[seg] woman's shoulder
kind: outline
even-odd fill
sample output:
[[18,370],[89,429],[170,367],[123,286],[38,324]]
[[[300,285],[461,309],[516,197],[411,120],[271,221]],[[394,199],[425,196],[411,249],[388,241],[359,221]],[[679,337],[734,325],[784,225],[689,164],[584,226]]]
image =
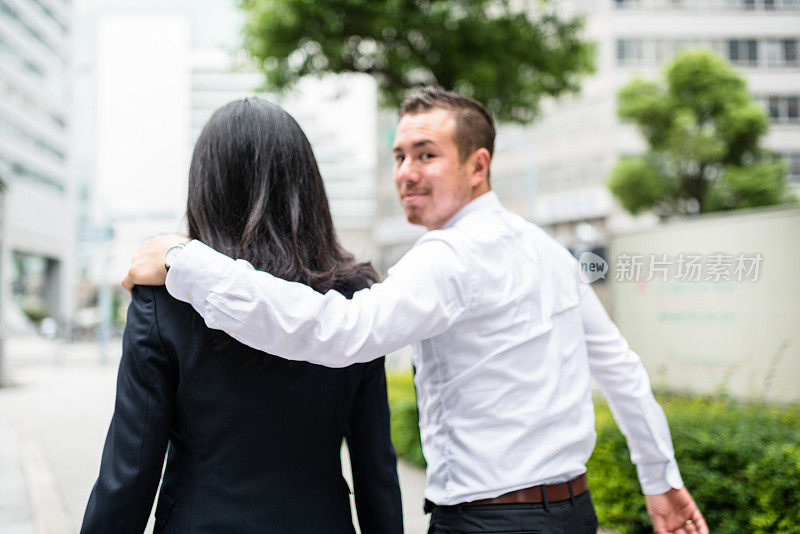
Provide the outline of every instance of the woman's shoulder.
[[195,324],[203,324],[195,319],[199,316],[190,305],[172,297],[164,286],[135,286],[131,294],[131,304],[129,310],[129,317],[132,311],[138,319],[146,318],[161,325],[171,324],[176,326],[189,327]]
[[354,273],[343,279],[337,280],[333,288],[347,298],[352,298],[353,294],[358,291],[370,287],[376,280],[366,271]]
[[131,304],[150,304],[150,308],[160,305],[173,302],[184,304],[171,296],[168,292],[165,286],[155,286],[135,285],[131,293]]

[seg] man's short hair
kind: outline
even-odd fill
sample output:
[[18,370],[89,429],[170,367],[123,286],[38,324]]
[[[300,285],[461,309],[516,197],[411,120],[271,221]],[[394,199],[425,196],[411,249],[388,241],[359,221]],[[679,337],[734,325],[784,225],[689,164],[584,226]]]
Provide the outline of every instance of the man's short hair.
[[495,136],[495,127],[494,120],[490,112],[478,101],[451,91],[447,91],[440,87],[428,86],[422,88],[416,93],[405,99],[400,108],[400,117],[409,114],[424,113],[434,109],[440,109],[451,110],[456,122],[455,142],[459,153],[459,158],[462,164],[476,150],[480,148],[486,148],[491,156],[493,152]]

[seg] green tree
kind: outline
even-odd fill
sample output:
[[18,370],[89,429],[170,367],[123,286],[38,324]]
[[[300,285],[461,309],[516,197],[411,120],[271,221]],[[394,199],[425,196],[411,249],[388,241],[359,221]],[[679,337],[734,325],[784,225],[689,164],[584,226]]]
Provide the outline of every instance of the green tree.
[[268,87],[282,89],[308,74],[356,72],[370,74],[377,80],[384,105],[397,107],[411,87],[432,84],[455,90],[484,102],[499,120],[526,123],[535,118],[542,95],[554,96],[578,90],[580,77],[593,71],[594,45],[580,39],[582,21],[578,18],[562,19],[547,8],[547,2],[514,2],[510,0],[239,0],[246,13],[245,48],[259,63]]
[[768,118],[749,93],[744,80],[721,58],[712,52],[698,49],[681,52],[667,67],[664,82],[635,79],[618,92],[618,117],[635,124],[649,146],[648,150],[640,156],[622,158],[612,170],[608,186],[626,209],[633,214],[650,210],[662,216],[689,214],[777,204],[795,200],[786,185],[784,163],[773,154],[760,147],[759,142],[768,129]]

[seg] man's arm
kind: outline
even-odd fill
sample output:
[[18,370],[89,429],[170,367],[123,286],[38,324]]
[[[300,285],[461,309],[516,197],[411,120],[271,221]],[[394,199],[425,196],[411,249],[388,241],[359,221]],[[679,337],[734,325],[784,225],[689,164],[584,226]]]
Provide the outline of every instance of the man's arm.
[[[186,245],[165,280],[171,295],[192,305],[211,328],[222,330],[241,342],[254,348],[290,359],[307,361],[331,367],[339,367],[372,360],[414,342],[434,336],[444,331],[465,312],[474,289],[468,269],[452,246],[439,239],[429,239],[418,244],[391,269],[386,280],[358,292],[349,300],[336,291],[320,294],[304,284],[286,281],[256,270],[246,261],[230,259],[195,240]],[[168,239],[159,238],[150,251],[140,252],[124,283],[158,284],[157,267],[163,263],[163,254],[173,243]]]
[[582,294],[580,309],[584,328],[591,373],[603,389],[615,419],[626,438],[631,454],[631,459],[635,463],[655,532],[659,534],[670,532],[707,533],[708,529],[699,510],[684,486],[676,463],[667,421],[662,410],[653,396],[649,379],[638,355],[630,349],[626,341],[609,317],[592,289],[588,285],[581,288]]

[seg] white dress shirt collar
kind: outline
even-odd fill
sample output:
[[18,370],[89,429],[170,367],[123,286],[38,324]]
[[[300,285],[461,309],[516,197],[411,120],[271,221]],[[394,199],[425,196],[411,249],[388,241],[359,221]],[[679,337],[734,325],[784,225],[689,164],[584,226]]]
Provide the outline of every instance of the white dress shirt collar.
[[491,190],[488,191],[472,200],[463,207],[444,224],[440,229],[445,229],[453,226],[457,222],[470,214],[489,209],[500,207],[502,206],[495,192]]

